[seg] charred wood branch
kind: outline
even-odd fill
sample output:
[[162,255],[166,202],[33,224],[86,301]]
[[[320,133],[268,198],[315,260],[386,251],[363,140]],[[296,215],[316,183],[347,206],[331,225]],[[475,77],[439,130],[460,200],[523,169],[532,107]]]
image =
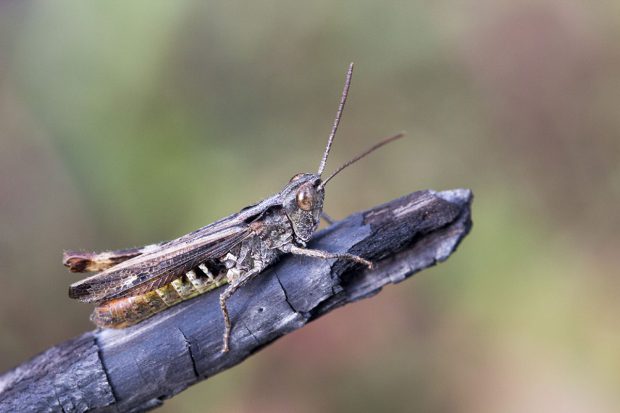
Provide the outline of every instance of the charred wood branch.
[[0,377],[0,411],[101,412],[133,412],[149,410],[193,384],[237,364],[271,342],[338,307],[378,293],[384,285],[402,281],[413,274],[448,258],[471,228],[470,207],[473,194],[463,189],[442,192],[426,191],[416,192],[367,211],[354,214],[318,233],[309,247],[335,252],[349,252],[371,260],[376,264],[372,270],[343,261],[323,260],[289,255],[236,293],[229,302],[233,326],[230,353],[221,353],[223,324],[218,302],[218,290],[180,304],[137,325],[123,330],[95,330],[51,348]]

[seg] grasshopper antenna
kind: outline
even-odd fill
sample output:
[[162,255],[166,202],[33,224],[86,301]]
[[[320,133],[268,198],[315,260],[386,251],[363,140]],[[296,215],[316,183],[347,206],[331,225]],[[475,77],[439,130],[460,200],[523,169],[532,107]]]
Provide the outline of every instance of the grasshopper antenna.
[[383,139],[362,153],[358,155],[338,168],[327,179],[323,180],[319,186],[319,189],[323,188],[329,181],[343,170],[349,166],[360,160],[381,147],[405,136],[405,132],[404,131],[397,134]]
[[327,158],[339,125],[341,116],[347,99],[351,81],[354,64],[355,63],[351,62],[348,69],[346,76],[344,88],[333,125],[332,130],[328,139],[328,142],[319,167],[317,174],[320,176],[324,170],[326,165]]

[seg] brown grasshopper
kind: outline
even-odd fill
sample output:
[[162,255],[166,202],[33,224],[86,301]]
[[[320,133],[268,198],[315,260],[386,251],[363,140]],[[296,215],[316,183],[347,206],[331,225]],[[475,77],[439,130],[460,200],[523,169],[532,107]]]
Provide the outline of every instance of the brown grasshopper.
[[65,251],[62,262],[73,272],[100,271],[99,273],[72,284],[69,289],[69,297],[83,301],[97,303],[91,319],[97,326],[109,328],[123,328],[139,322],[171,306],[227,283],[228,287],[220,294],[220,304],[225,326],[222,351],[227,353],[232,326],[226,304],[232,294],[284,254],[289,253],[325,259],[346,259],[372,267],[372,263],[361,257],[345,253],[333,253],[305,248],[307,243],[318,227],[321,217],[329,221],[322,212],[325,185],[345,168],[382,146],[403,136],[402,133],[386,138],[340,167],[326,179],[321,178],[349,91],[353,67],[352,62],[347,73],[344,88],[330,136],[317,173],[302,173],[294,175],[280,192],[256,204],[247,207],[236,213],[174,240],[138,248],[96,253]]

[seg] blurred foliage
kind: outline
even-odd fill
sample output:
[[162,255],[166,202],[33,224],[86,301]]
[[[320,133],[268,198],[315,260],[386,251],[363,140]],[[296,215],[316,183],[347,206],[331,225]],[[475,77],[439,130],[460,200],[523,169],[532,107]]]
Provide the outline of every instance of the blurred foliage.
[[533,411],[616,412],[620,406],[620,366],[619,291],[620,109],[620,2],[553,0],[408,2],[326,1],[295,3],[269,0],[261,2],[136,1],[132,2],[8,1],[0,3],[0,283],[0,369],[6,370],[49,346],[91,328],[87,318],[91,307],[67,299],[66,286],[74,279],[59,263],[63,248],[106,249],[141,245],[182,235],[278,190],[296,172],[316,169],[337,104],[348,61],[357,62],[351,95],[328,167],[332,169],[378,139],[405,128],[410,136],[353,167],[329,185],[326,210],[337,218],[417,189],[467,187],[475,191],[473,232],[449,261],[375,297],[341,310],[281,340],[238,367],[193,387],[167,403],[161,411],[310,412],[413,411],[458,412]]

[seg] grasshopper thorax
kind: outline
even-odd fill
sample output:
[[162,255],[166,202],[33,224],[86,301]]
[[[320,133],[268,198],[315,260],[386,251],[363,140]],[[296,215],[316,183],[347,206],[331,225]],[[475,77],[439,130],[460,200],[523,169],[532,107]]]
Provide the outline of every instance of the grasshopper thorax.
[[310,173],[301,173],[292,177],[290,181],[282,191],[282,205],[287,216],[291,223],[294,232],[295,238],[303,243],[307,242],[316,230],[319,224],[323,206],[324,192],[319,175]]

